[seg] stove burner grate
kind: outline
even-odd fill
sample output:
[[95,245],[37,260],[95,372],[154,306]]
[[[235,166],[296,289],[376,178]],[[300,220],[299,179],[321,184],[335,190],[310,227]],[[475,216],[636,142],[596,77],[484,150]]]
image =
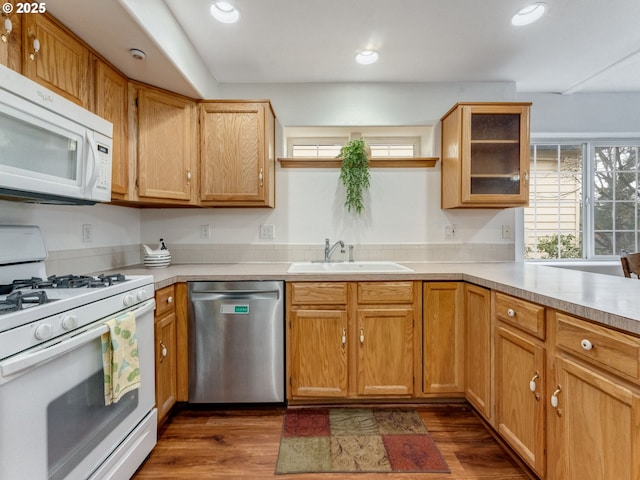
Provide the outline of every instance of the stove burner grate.
[[26,304],[40,305],[48,303],[51,301],[47,296],[46,291],[30,291],[26,292],[18,290],[13,292],[7,296],[5,300],[2,302],[3,306],[2,310],[4,313],[14,311],[22,310]]

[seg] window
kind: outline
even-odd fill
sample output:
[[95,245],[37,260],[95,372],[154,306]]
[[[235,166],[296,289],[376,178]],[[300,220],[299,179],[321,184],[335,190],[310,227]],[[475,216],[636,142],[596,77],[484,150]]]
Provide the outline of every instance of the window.
[[532,144],[531,151],[530,184],[530,206],[524,209],[524,227],[525,259],[569,259],[581,258],[592,259],[612,257],[619,254],[621,250],[638,251],[638,151],[640,143],[616,144],[612,142],[544,142]]
[[[339,155],[341,147],[350,140],[346,137],[311,137],[309,138],[288,138],[288,156],[292,158],[335,158]],[[364,137],[366,144],[371,148],[371,158],[411,158],[419,156],[420,148],[420,137],[401,137]]]

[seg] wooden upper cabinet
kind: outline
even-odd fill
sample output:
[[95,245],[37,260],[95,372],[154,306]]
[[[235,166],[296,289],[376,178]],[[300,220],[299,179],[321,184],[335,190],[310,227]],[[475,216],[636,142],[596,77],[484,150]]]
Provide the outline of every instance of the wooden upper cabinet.
[[197,168],[196,164],[197,140],[196,124],[197,118],[195,102],[185,97],[146,87],[138,86],[137,93],[137,191],[140,202],[159,200],[165,203],[196,203]]
[[501,208],[527,205],[529,192],[529,117],[530,103],[458,103],[442,119],[442,208]]
[[203,206],[256,206],[275,207],[275,116],[269,101],[252,102],[205,101],[200,104],[200,166],[201,170],[200,201]]
[[[6,37],[6,41],[0,41],[0,64],[20,73],[22,73],[22,18],[24,15],[16,13],[16,9],[14,8],[13,12],[9,17],[12,23],[12,32]],[[3,1],[3,3],[11,3],[15,6],[16,0]],[[2,23],[1,26],[4,27],[4,21],[6,17],[3,15],[1,19]]]
[[127,78],[100,60],[95,59],[95,113],[109,121],[113,124],[112,167],[112,194],[120,199],[125,198],[128,192],[128,158],[127,97],[128,85]]
[[[47,14],[23,15],[23,27],[22,31],[23,45],[22,51],[23,57],[22,74],[85,108],[90,108],[90,59],[88,47],[69,31]],[[29,56],[34,52],[33,45],[35,37],[40,42],[40,50],[33,55],[33,59]]]

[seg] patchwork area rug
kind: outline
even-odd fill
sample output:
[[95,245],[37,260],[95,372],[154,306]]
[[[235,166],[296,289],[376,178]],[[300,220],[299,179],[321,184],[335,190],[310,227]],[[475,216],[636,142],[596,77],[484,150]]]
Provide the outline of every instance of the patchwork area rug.
[[397,472],[450,473],[449,468],[429,434],[416,409],[350,408],[287,409],[284,419],[283,429],[275,474],[337,472],[346,473],[359,472]]

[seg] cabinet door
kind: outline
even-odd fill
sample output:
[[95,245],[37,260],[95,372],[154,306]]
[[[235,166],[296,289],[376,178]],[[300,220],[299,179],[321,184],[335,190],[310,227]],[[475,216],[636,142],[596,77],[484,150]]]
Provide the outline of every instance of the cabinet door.
[[128,158],[127,97],[128,93],[127,79],[99,59],[95,61],[95,113],[109,121],[113,124],[112,167],[112,192],[123,197],[128,193]]
[[408,308],[359,309],[357,315],[358,370],[357,383],[358,395],[382,396],[387,395],[409,395],[413,393],[413,309]]
[[640,476],[640,398],[636,389],[632,389],[606,375],[597,373],[571,360],[556,356],[555,382],[549,384],[549,390],[554,387],[558,402],[556,408],[549,408],[548,466],[550,479],[575,480],[637,480]]
[[473,285],[467,284],[465,288],[465,394],[468,401],[487,419],[491,419],[491,374],[490,370],[491,358],[491,329],[490,290]]
[[290,383],[292,397],[346,397],[348,384],[347,369],[347,312],[343,310],[300,310],[291,312],[291,347]]
[[[6,42],[0,40],[0,63],[17,72],[22,73],[22,14],[17,14],[15,6],[18,0],[10,0],[2,2],[4,4],[11,3],[14,7],[13,12],[9,17],[12,23],[12,32],[6,38]],[[4,26],[4,15],[3,13],[2,26]]]
[[139,87],[138,94],[138,146],[137,157],[138,179],[138,196],[157,199],[189,201],[192,197],[192,185],[196,180],[196,169],[193,168],[196,149],[196,140],[195,131],[196,123],[194,102],[179,96]]
[[[39,83],[85,108],[90,108],[89,83],[90,62],[88,49],[75,37],[46,14],[23,15],[23,74],[30,79]],[[36,37],[40,43],[40,50],[31,59],[30,55],[33,51],[33,41]]]
[[200,104],[201,144],[201,175],[200,198],[202,202],[211,205],[233,205],[274,206],[275,158],[274,146],[275,138],[275,120],[268,102],[262,103],[213,103],[207,102]]
[[156,374],[156,405],[158,409],[158,415],[159,423],[162,423],[176,401],[177,393],[177,385],[176,362],[177,357],[176,344],[176,317],[174,313],[171,313],[156,319],[155,328]]
[[425,282],[423,300],[423,392],[428,393],[464,393],[464,284],[460,282]]
[[462,117],[463,126],[462,133],[462,178],[461,203],[477,203],[491,205],[495,204],[526,205],[528,201],[529,126],[529,106],[483,105],[481,106],[464,106]]
[[510,327],[500,326],[496,329],[495,342],[495,381],[496,423],[498,431],[511,446],[540,476],[544,478],[545,462],[544,454],[545,444],[545,420],[544,361],[545,349],[540,343]]

